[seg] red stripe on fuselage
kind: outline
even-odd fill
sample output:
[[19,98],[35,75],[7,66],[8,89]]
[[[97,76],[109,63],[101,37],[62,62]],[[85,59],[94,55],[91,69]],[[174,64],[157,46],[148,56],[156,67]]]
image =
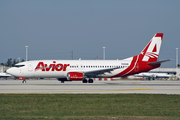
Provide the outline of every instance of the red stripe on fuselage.
[[137,56],[134,56],[132,61],[129,67],[123,71],[118,74],[112,77],[122,77],[131,75],[136,74],[142,72],[147,72],[152,69],[156,68],[160,66],[160,64],[154,65],[148,65],[148,62],[146,62],[142,61],[142,59],[144,55],[141,54]]
[[119,77],[126,76],[130,74],[132,74],[132,73],[136,67],[138,56],[134,56],[132,61],[129,67],[120,73],[112,77]]

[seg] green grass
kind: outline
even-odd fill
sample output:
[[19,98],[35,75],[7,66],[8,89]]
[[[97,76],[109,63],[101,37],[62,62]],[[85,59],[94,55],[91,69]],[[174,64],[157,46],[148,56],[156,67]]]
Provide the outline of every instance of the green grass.
[[180,118],[180,95],[168,95],[138,94],[0,94],[0,119],[59,119],[108,119],[112,117],[116,118],[126,116],[125,119],[129,118],[130,119],[135,117],[136,118],[140,116],[149,117],[164,117],[162,118],[173,117]]

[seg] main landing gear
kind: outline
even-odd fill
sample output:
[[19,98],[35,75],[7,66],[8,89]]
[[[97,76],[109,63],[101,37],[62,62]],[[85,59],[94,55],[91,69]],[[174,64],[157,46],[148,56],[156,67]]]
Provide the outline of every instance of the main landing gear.
[[22,80],[22,83],[26,83],[26,80]]
[[64,83],[64,81],[61,81],[61,83]]
[[90,80],[85,79],[84,78],[82,82],[85,83],[93,83],[93,79],[88,79]]

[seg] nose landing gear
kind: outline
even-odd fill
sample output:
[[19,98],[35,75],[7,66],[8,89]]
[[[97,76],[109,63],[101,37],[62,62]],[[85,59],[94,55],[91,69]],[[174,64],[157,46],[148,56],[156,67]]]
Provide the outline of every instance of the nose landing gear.
[[18,77],[17,79],[22,80],[22,83],[26,83],[26,78],[22,77]]

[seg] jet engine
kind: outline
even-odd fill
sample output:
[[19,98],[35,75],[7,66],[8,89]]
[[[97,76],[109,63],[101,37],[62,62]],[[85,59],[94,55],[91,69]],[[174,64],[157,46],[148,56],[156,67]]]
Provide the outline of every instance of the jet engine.
[[68,72],[67,75],[67,80],[69,80],[82,81],[83,79],[83,73],[77,72]]

